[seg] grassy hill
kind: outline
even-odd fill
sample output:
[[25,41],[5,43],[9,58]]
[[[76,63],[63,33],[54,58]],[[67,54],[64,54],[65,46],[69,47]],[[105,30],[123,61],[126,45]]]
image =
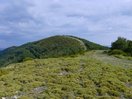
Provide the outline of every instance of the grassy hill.
[[[119,59],[117,59],[121,61],[115,61],[114,64],[110,61],[109,60],[113,59],[110,55],[109,57],[108,55],[106,60],[106,55],[97,51],[91,51],[87,52],[82,55],[78,55],[75,57],[66,57],[54,58],[42,59],[38,59],[22,62],[23,63],[12,64],[6,67],[1,68],[0,71],[0,97],[5,97],[10,99],[12,97],[19,97],[19,99],[132,99],[132,66],[131,61],[128,62],[130,62],[129,66],[125,66],[123,64],[126,60],[123,61]],[[99,59],[100,56],[104,56],[100,58]],[[114,60],[116,60],[115,57]],[[120,62],[120,64],[117,63]]]
[[105,46],[100,45],[95,43],[82,38],[74,37],[76,36],[70,36],[76,38],[84,42],[84,43],[87,48],[87,50],[108,50],[109,48]]
[[37,59],[47,58],[54,57],[66,56],[78,54],[82,53],[88,50],[102,49],[106,49],[106,47],[93,43],[83,39],[71,36],[55,36],[51,37],[48,38],[44,39],[43,39],[39,41],[33,42],[28,43],[21,46],[16,47],[16,46],[11,47],[6,49],[5,50],[0,52],[0,66],[5,66],[11,63],[21,62],[26,60]]

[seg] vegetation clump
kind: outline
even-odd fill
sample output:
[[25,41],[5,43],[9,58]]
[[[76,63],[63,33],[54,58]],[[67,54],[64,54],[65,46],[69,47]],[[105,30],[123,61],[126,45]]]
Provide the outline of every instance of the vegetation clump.
[[112,46],[110,51],[109,54],[114,55],[119,55],[128,56],[132,56],[132,41],[130,40],[124,39],[126,38],[119,37],[116,41],[112,43]]

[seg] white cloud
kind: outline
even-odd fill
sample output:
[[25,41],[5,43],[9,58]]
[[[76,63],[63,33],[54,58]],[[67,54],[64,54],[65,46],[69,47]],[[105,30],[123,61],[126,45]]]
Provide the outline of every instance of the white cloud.
[[119,36],[123,36],[129,39],[132,39],[132,33],[131,35],[132,30],[131,25],[132,27],[132,11],[131,13],[132,5],[132,0],[108,0],[110,1],[104,0],[31,0],[17,0],[9,1],[1,0],[0,3],[0,22],[1,20],[0,27],[0,39],[4,38],[8,41],[12,39],[14,43],[13,37],[14,35],[14,40],[16,36],[17,36],[20,42],[19,41],[20,44],[25,42],[26,41],[30,41],[35,40],[55,34],[68,34],[80,36],[96,42],[101,44],[108,45]]

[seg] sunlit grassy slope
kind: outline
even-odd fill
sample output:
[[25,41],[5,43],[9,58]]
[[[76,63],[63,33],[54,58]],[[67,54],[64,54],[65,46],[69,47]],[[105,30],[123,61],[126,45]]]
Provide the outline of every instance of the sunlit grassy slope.
[[111,62],[107,61],[108,62],[101,60],[101,61],[96,57],[99,57],[98,53],[91,51],[92,52],[88,52],[83,55],[79,55],[72,57],[51,58],[47,59],[43,59],[27,61],[22,63],[14,64],[8,66],[1,69],[0,72],[0,97],[10,97],[8,98],[15,96],[19,97],[21,99],[132,99],[132,64],[127,67],[127,68],[121,65],[111,64]]

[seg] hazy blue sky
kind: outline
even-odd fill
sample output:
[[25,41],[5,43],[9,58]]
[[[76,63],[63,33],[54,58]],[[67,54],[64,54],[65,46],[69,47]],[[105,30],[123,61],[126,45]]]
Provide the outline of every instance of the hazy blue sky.
[[62,34],[79,36],[98,43],[101,44],[106,45],[110,45],[111,42],[115,40],[118,36],[122,36],[132,40],[132,0],[0,0],[0,48],[3,48],[8,47],[14,45],[19,45],[24,43],[30,41],[38,40],[52,35]]

